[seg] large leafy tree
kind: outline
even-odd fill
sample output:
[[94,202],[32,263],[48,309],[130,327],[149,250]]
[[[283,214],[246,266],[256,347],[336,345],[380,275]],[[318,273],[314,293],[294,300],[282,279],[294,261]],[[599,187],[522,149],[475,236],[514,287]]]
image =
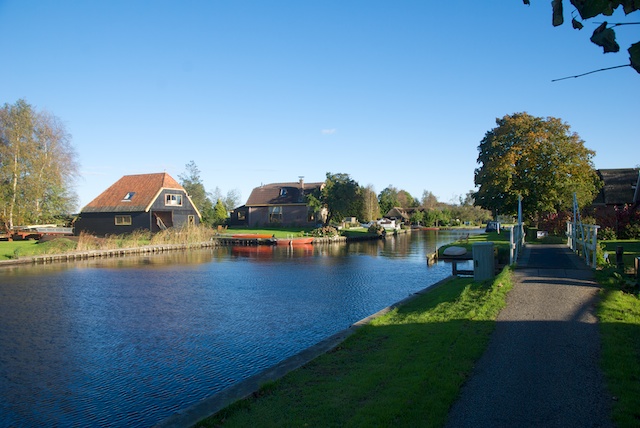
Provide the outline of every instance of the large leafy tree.
[[185,189],[202,216],[202,223],[211,226],[215,224],[215,217],[214,206],[208,193],[205,188],[200,176],[200,171],[193,160],[185,165],[185,172],[179,175],[179,177],[181,184]]
[[398,197],[398,189],[391,185],[382,190],[378,196],[379,203],[380,209],[382,215],[386,215],[391,209],[400,205]]
[[419,201],[414,198],[410,193],[405,190],[399,190],[395,187],[391,185],[381,191],[378,197],[381,213],[384,215],[390,210],[395,207],[407,208],[419,206]]
[[[627,15],[640,9],[640,1],[636,0],[570,0],[570,2],[575,8],[582,20],[585,20],[599,16],[611,16],[618,7],[622,6],[623,11]],[[614,28],[623,25],[636,25],[640,23],[634,22],[609,23],[605,20],[594,30],[590,39],[591,42],[603,48],[603,53],[616,52],[620,51],[620,47],[616,41],[616,37]],[[640,74],[640,41],[631,45],[627,50],[629,54],[629,63],[620,67],[631,66]],[[552,8],[552,22],[553,26],[558,26],[564,24],[564,8],[562,0],[554,0],[551,2]],[[572,19],[572,25],[574,29],[580,30],[585,26],[574,16]],[[524,4],[529,5],[530,0],[523,0]]]
[[78,166],[75,152],[70,143],[70,137],[62,123],[55,116],[43,111],[38,111],[22,99],[13,104],[5,104],[0,110],[0,207],[0,220],[5,228],[10,229],[15,225],[24,224],[53,222],[76,209],[77,198],[73,190],[73,182],[78,174]]
[[478,147],[479,153],[477,161],[481,166],[475,170],[475,184],[480,188],[474,195],[476,205],[491,210],[495,214],[516,214],[519,196],[523,197],[523,214],[530,220],[535,221],[544,213],[553,213],[572,207],[573,193],[577,194],[579,205],[583,206],[591,202],[599,189],[599,180],[593,166],[592,159],[595,153],[584,146],[584,142],[577,134],[570,131],[569,125],[556,118],[551,117],[545,118],[535,117],[525,113],[515,113],[496,120],[497,127],[488,131]]
[[327,224],[333,220],[340,221],[345,217],[350,216],[358,216],[362,211],[362,204],[361,189],[358,183],[347,174],[343,173],[339,173],[333,174],[328,172],[326,175],[325,185],[322,191],[322,200],[323,204],[327,209],[327,217],[326,222]]

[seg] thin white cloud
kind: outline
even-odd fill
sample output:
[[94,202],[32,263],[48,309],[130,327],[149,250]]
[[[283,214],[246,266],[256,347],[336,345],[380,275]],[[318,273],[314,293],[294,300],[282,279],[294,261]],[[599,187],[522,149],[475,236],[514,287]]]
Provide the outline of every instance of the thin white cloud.
[[325,135],[331,135],[336,133],[338,131],[334,128],[330,128],[332,129],[322,129],[321,133]]

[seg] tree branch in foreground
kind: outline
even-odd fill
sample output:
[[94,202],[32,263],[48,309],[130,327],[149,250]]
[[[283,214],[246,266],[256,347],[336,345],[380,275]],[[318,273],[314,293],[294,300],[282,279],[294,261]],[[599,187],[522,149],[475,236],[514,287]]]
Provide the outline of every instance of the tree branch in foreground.
[[557,79],[553,79],[552,82],[556,82],[558,81],[565,80],[573,78],[576,78],[599,72],[603,71],[632,66],[629,64],[624,64],[626,65],[622,65],[606,68],[604,68],[577,75],[564,77],[562,78]]

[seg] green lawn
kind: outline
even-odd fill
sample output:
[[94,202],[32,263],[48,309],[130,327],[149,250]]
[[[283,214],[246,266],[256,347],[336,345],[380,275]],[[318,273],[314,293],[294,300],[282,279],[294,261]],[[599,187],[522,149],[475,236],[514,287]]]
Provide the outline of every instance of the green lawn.
[[36,250],[37,241],[0,241],[0,260],[5,260],[12,259],[16,258],[16,255],[27,253],[29,253]]
[[374,320],[351,336],[336,349],[319,357],[303,367],[290,373],[278,381],[264,386],[254,397],[239,401],[198,425],[205,427],[227,426],[231,427],[336,426],[441,426],[446,419],[450,406],[458,396],[459,389],[470,373],[474,363],[484,351],[495,325],[495,318],[504,304],[506,292],[511,288],[511,272],[507,269],[494,280],[486,283],[475,283],[471,278],[457,278]]
[[600,241],[604,248],[603,248],[609,255],[609,260],[610,264],[615,265],[616,261],[616,249],[619,245],[623,247],[623,262],[626,268],[632,268],[634,265],[634,260],[636,257],[640,257],[640,241],[636,240],[612,240],[610,241]]
[[311,232],[314,228],[263,228],[259,229],[255,228],[241,228],[229,227],[229,228],[221,232],[221,234],[268,234],[273,235],[277,238],[300,237],[305,236]]

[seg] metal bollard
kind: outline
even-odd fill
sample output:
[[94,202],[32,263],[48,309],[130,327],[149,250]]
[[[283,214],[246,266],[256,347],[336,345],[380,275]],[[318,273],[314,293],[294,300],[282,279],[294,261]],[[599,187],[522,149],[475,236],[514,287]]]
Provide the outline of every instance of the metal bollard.
[[618,269],[624,269],[623,256],[623,247],[621,246],[617,246],[616,249],[616,264]]

